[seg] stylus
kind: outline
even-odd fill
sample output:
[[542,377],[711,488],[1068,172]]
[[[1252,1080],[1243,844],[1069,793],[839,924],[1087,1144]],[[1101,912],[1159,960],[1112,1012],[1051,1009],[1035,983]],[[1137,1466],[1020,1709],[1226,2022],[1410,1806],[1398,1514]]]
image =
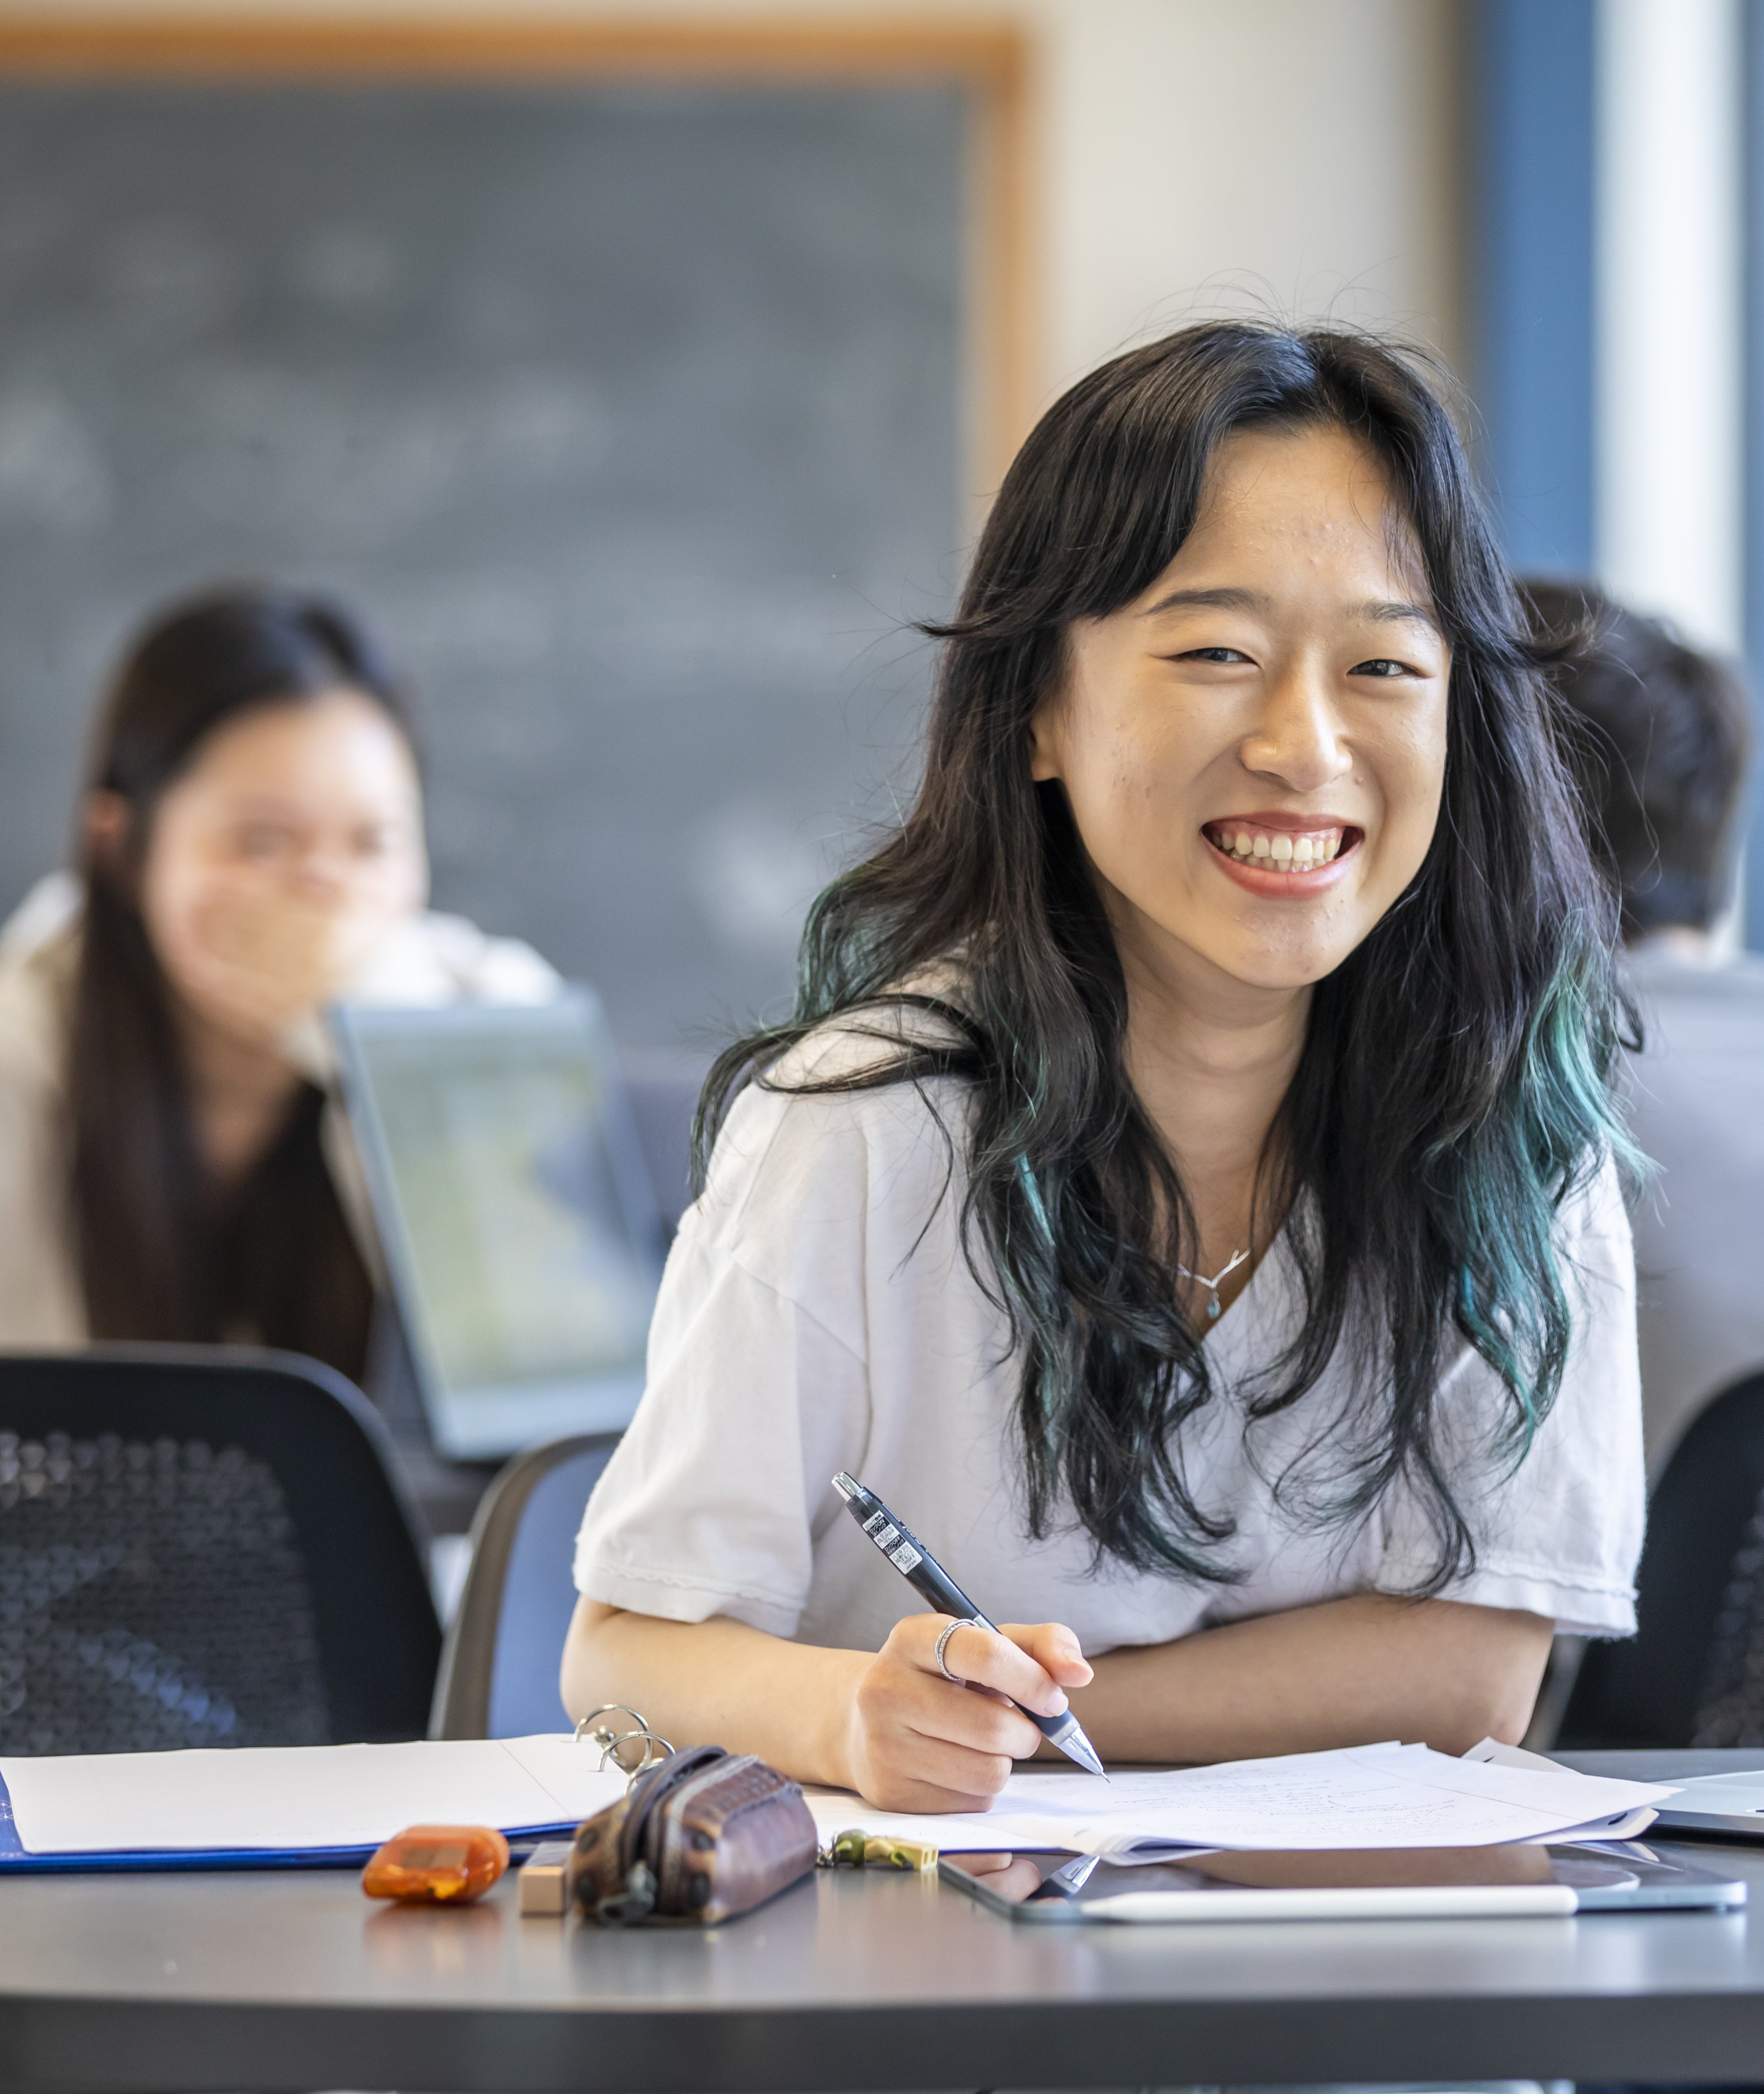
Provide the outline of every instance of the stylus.
[[[997,1633],[996,1625],[971,1601],[922,1543],[882,1501],[849,1475],[841,1471],[832,1479],[849,1514],[893,1566],[934,1610],[959,1621],[968,1620]],[[1106,1779],[1101,1760],[1070,1709],[1058,1716],[1043,1716],[1025,1709],[1023,1712],[1053,1745],[1087,1770]]]

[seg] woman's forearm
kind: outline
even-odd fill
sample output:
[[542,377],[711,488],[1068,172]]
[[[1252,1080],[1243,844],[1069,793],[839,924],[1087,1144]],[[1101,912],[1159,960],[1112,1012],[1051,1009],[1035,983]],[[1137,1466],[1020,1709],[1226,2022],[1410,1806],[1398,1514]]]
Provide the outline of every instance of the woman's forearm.
[[[1197,1762],[1322,1749],[1396,1738],[1458,1753],[1486,1734],[1515,1742],[1527,1724],[1550,1643],[1550,1623],[1528,1613],[1363,1595],[1221,1627],[1159,1646],[1119,1650],[1099,1658],[1088,1686],[1083,1666],[1065,1674],[1074,1709],[1106,1760]],[[1021,1738],[988,1735],[997,1709],[928,1675],[934,1616],[902,1623],[882,1656],[792,1644],[726,1618],[682,1625],[581,1601],[563,1656],[563,1692],[572,1718],[606,1702],[628,1704],[677,1746],[711,1741],[757,1753],[797,1780],[852,1788],[898,1808],[956,1808],[996,1788],[1015,1757],[1033,1748],[1035,1735],[1015,1716]],[[1021,1682],[1001,1674],[995,1683],[1024,1694]],[[1029,1643],[1045,1631],[1010,1630],[1010,1636]]]
[[[1066,1692],[1092,1678],[1071,1631],[1053,1623],[998,1632],[922,1613],[897,1622],[878,1653],[793,1644],[723,1618],[686,1625],[619,1611],[585,1599],[579,1602],[565,1650],[562,1683],[565,1703],[576,1720],[605,1702],[641,1710],[654,1730],[679,1747],[710,1742],[759,1755],[798,1780],[853,1788],[886,1809],[940,1811],[983,1808],[1041,1740],[1024,1710],[1054,1715],[1066,1708]],[[949,1629],[962,1675],[954,1683],[938,1661],[940,1632]],[[965,1682],[991,1691],[967,1692]]]
[[871,1655],[793,1644],[723,1617],[689,1625],[621,1611],[584,1598],[578,1602],[567,1642],[561,1682],[563,1700],[573,1722],[602,1704],[621,1703],[641,1712],[653,1730],[679,1747],[714,1742],[758,1754],[793,1779],[844,1787],[854,1786],[848,1741],[849,1714],[862,1677],[874,1662]]
[[1071,1697],[1080,1719],[1105,1759],[1208,1762],[1397,1739],[1458,1753],[1487,1735],[1515,1743],[1527,1724],[1549,1648],[1553,1625],[1534,1614],[1440,1601],[1410,1601],[1368,1593],[1220,1627],[1161,1645],[1117,1651],[1095,1659],[1096,1679]]

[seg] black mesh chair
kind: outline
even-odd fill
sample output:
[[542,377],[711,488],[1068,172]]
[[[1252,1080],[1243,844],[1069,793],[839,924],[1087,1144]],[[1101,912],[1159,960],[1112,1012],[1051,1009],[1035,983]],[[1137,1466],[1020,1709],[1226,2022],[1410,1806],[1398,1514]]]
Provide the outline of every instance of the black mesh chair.
[[1588,1649],[1554,1743],[1564,1749],[1764,1745],[1764,1371],[1729,1388],[1701,1411],[1675,1451],[1651,1500],[1648,1535],[1638,1579],[1639,1636],[1631,1641],[1593,1643]]
[[441,1639],[419,1544],[392,1470],[383,1427],[363,1397],[332,1370],[294,1355],[237,1349],[102,1346],[72,1356],[0,1356],[0,1753],[19,1755],[412,1739],[424,1735]]

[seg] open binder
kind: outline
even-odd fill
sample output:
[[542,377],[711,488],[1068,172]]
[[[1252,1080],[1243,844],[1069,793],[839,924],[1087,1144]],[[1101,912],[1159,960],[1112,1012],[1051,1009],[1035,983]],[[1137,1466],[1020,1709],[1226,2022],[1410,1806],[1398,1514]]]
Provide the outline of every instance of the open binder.
[[359,1867],[385,1839],[413,1822],[493,1823],[515,1843],[567,1831],[622,1793],[628,1777],[615,1766],[602,1770],[594,1749],[564,1735],[531,1739],[206,1751],[0,1761],[0,1874]]

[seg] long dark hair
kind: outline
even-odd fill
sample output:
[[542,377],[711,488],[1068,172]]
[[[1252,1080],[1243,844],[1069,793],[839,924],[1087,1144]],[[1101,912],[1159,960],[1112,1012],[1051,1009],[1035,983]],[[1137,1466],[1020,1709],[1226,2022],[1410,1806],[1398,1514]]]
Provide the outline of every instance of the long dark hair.
[[[1171,1267],[1197,1262],[1192,1213],[1176,1169],[1126,1072],[1123,972],[1062,789],[1031,781],[1028,728],[1062,676],[1067,628],[1132,602],[1170,563],[1190,531],[1213,453],[1234,430],[1341,428],[1379,458],[1418,546],[1453,657],[1443,811],[1420,874],[1363,944],[1313,992],[1306,1043],[1268,1148],[1306,1309],[1301,1336],[1245,1397],[1252,1421],[1291,1410],[1345,1343],[1356,1360],[1357,1412],[1315,1420],[1275,1490],[1308,1523],[1351,1527],[1401,1483],[1417,1495],[1438,1547],[1416,1590],[1436,1591],[1475,1562],[1475,1536],[1456,1492],[1466,1457],[1441,1410],[1440,1368],[1453,1342],[1464,1340],[1497,1372],[1508,1405],[1488,1458],[1517,1464],[1558,1392],[1571,1336],[1571,1304],[1552,1243],[1558,1206],[1621,1143],[1607,1088],[1622,1021],[1612,963],[1615,901],[1592,866],[1553,720],[1553,701],[1450,418],[1422,361],[1352,331],[1202,324],[1118,358],[1075,384],[1041,419],[1005,478],[945,641],[919,799],[895,836],[819,897],[806,926],[793,1016],[737,1043],[715,1064],[700,1112],[698,1166],[734,1093],[829,1019],[900,1036],[902,1003],[932,1006],[940,1036],[910,1039],[879,1069],[805,1089],[958,1078],[965,1088],[963,1236],[975,1275],[1004,1310],[1023,1368],[1016,1417],[1031,1535],[1047,1533],[1066,1495],[1100,1558],[1193,1580],[1231,1580],[1229,1514],[1198,1502],[1184,1473],[1182,1427],[1217,1394]],[[945,998],[906,990],[954,960],[960,986]]]
[[247,1327],[266,1342],[312,1354],[359,1379],[366,1362],[372,1288],[341,1211],[320,1145],[321,1093],[302,1085],[276,1142],[227,1198],[217,1201],[200,1161],[166,981],[136,898],[159,802],[216,730],[254,710],[346,688],[375,700],[408,736],[409,714],[398,680],[363,628],[337,605],[283,591],[239,588],[177,606],[141,634],[125,658],[93,734],[86,783],[126,802],[128,825],[118,848],[102,847],[87,829],[78,848],[86,896],[71,1019],[68,1101],[73,1239],[89,1327],[95,1337],[215,1342]]

